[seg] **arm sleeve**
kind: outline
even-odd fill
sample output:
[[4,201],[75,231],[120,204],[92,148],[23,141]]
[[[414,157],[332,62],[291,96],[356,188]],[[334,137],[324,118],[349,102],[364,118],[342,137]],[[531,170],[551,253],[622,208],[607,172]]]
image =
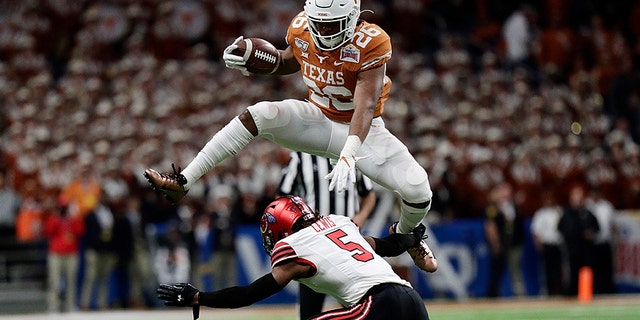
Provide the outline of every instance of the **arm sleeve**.
[[276,281],[272,274],[268,273],[250,284],[246,286],[236,286],[212,292],[199,292],[199,305],[216,308],[238,308],[248,306],[254,303],[262,300],[280,291],[282,288]]
[[419,241],[415,235],[411,234],[402,234],[396,233],[383,238],[378,238],[372,237],[374,241],[376,246],[375,251],[378,255],[385,257],[397,256],[403,253],[408,249],[413,247],[417,245]]

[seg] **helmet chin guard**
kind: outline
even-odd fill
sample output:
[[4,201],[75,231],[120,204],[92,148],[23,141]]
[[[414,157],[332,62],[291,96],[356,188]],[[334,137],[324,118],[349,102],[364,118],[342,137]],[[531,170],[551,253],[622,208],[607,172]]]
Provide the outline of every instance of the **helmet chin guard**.
[[[314,42],[317,47],[324,51],[330,51],[338,48],[347,42],[352,40],[355,32],[360,13],[360,0],[306,0],[304,10],[306,14],[310,32]],[[323,24],[337,24],[338,27],[334,33],[330,34],[323,34]]]
[[270,203],[266,208],[261,218],[260,227],[261,234],[263,241],[263,247],[266,253],[270,255],[276,243],[281,240],[316,221],[319,217],[317,213],[308,206],[300,197],[292,196],[286,196],[277,199]]

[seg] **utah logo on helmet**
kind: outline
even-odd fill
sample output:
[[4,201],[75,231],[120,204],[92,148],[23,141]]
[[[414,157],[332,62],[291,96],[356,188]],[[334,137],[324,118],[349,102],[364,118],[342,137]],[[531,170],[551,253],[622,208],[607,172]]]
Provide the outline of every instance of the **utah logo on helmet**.
[[318,217],[317,213],[310,208],[300,197],[292,196],[285,196],[272,201],[266,208],[261,218],[260,225],[260,229],[263,242],[263,247],[266,253],[270,255],[276,243],[281,240],[316,221]]

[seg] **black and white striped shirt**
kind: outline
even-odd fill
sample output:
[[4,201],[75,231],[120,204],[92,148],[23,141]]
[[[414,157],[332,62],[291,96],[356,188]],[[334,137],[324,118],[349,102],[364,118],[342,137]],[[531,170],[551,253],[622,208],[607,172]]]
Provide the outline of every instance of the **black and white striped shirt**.
[[373,189],[372,181],[360,172],[356,171],[356,184],[349,184],[348,188],[342,192],[333,191],[329,191],[329,186],[330,180],[326,180],[324,177],[331,172],[332,168],[329,159],[301,152],[292,152],[288,165],[284,170],[283,175],[277,192],[282,195],[296,195],[304,198],[308,205],[323,215],[333,214],[345,216],[352,218],[359,210],[359,204],[360,198],[366,197]]

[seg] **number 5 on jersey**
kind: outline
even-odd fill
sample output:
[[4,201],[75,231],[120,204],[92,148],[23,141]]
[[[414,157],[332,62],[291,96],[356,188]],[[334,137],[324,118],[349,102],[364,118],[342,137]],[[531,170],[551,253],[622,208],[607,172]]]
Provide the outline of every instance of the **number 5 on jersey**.
[[359,244],[355,242],[351,241],[346,241],[346,242],[341,239],[348,235],[343,231],[338,229],[326,235],[329,239],[339,247],[346,251],[353,252],[352,257],[357,260],[362,262],[366,262],[374,259],[373,254],[365,249]]

